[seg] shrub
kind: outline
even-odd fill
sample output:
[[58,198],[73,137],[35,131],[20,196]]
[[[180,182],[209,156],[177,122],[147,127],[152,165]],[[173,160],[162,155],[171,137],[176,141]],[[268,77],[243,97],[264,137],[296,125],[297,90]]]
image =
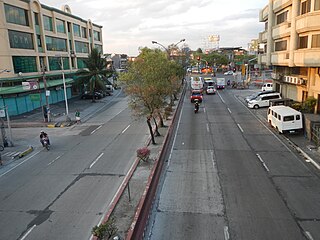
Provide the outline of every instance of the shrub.
[[137,151],[137,157],[144,161],[147,161],[150,155],[150,150],[146,147],[141,147],[143,148],[139,148]]
[[118,230],[115,223],[116,221],[114,217],[110,217],[107,222],[98,226],[93,227],[92,232],[93,235],[99,239],[105,239],[103,238],[110,239],[111,239],[111,237],[115,236]]

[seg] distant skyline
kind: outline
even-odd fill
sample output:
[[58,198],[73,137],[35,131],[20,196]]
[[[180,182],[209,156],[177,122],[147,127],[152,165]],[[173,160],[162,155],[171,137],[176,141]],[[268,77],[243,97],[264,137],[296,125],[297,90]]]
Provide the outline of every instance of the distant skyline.
[[152,44],[151,41],[156,41],[166,46],[178,42],[182,39],[186,39],[185,43],[193,50],[217,45],[210,45],[206,39],[211,35],[220,35],[219,47],[241,47],[247,49],[248,45],[252,39],[258,38],[259,32],[263,31],[264,24],[259,22],[259,11],[268,4],[268,0],[245,0],[241,1],[237,0],[176,0],[173,2],[169,0],[156,0],[152,1],[146,0],[120,0],[116,1],[108,0],[74,0],[70,1],[56,0],[40,0],[40,3],[59,9],[66,4],[71,8],[72,14],[86,20],[89,19],[96,24],[103,26],[103,33],[104,53],[114,53],[127,54],[130,56],[137,56],[139,47],[145,47],[154,48],[159,46]]

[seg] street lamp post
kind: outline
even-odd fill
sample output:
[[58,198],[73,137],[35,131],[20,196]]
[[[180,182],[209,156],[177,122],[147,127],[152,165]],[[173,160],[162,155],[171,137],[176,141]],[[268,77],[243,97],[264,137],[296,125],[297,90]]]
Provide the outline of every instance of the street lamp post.
[[64,69],[64,65],[62,56],[61,55],[57,57],[60,57],[60,62],[62,74],[63,81],[64,93],[65,102],[66,114],[66,120],[68,121],[69,119],[68,114],[69,116],[68,101],[67,96],[66,85],[65,78]]
[[[152,41],[152,44],[156,44],[162,47],[166,50],[168,58],[171,60],[171,54],[168,48],[167,48],[163,45],[160,43],[156,41]],[[181,40],[174,44],[173,43],[173,47],[175,47],[180,43],[185,41],[185,39],[181,39]]]

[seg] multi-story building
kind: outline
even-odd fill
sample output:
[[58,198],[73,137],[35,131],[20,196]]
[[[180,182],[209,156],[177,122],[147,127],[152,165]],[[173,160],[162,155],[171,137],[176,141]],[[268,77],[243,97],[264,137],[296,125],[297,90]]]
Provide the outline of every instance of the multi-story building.
[[281,92],[282,96],[301,102],[305,101],[308,97],[312,96],[318,100],[316,112],[320,113],[320,0],[269,0],[269,4],[260,11],[260,21],[265,23],[265,30],[259,34],[259,43],[264,45],[264,53],[259,55],[259,63],[273,68],[273,79],[276,91]]
[[[14,115],[29,111],[40,106],[42,104],[29,98],[29,93],[41,92],[41,99],[46,95],[41,89],[46,88],[47,94],[50,89],[49,103],[54,103],[64,100],[63,88],[63,71],[67,85],[67,95],[69,99],[72,95],[72,91],[73,73],[79,69],[85,67],[84,60],[93,48],[103,49],[102,38],[102,27],[93,23],[89,20],[85,20],[72,14],[69,6],[65,5],[61,10],[44,5],[37,0],[0,0],[0,81],[1,85],[0,92],[0,106],[8,106],[9,112]],[[27,87],[22,87],[22,82],[37,82],[31,89]]]

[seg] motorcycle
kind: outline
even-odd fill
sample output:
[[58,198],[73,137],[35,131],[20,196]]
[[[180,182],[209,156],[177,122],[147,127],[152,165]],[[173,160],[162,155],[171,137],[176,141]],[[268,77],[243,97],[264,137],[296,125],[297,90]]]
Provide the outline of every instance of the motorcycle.
[[43,145],[46,149],[48,152],[50,150],[50,146],[48,137],[46,137],[42,139],[43,143]]
[[195,103],[194,113],[197,113],[199,110],[199,103]]

